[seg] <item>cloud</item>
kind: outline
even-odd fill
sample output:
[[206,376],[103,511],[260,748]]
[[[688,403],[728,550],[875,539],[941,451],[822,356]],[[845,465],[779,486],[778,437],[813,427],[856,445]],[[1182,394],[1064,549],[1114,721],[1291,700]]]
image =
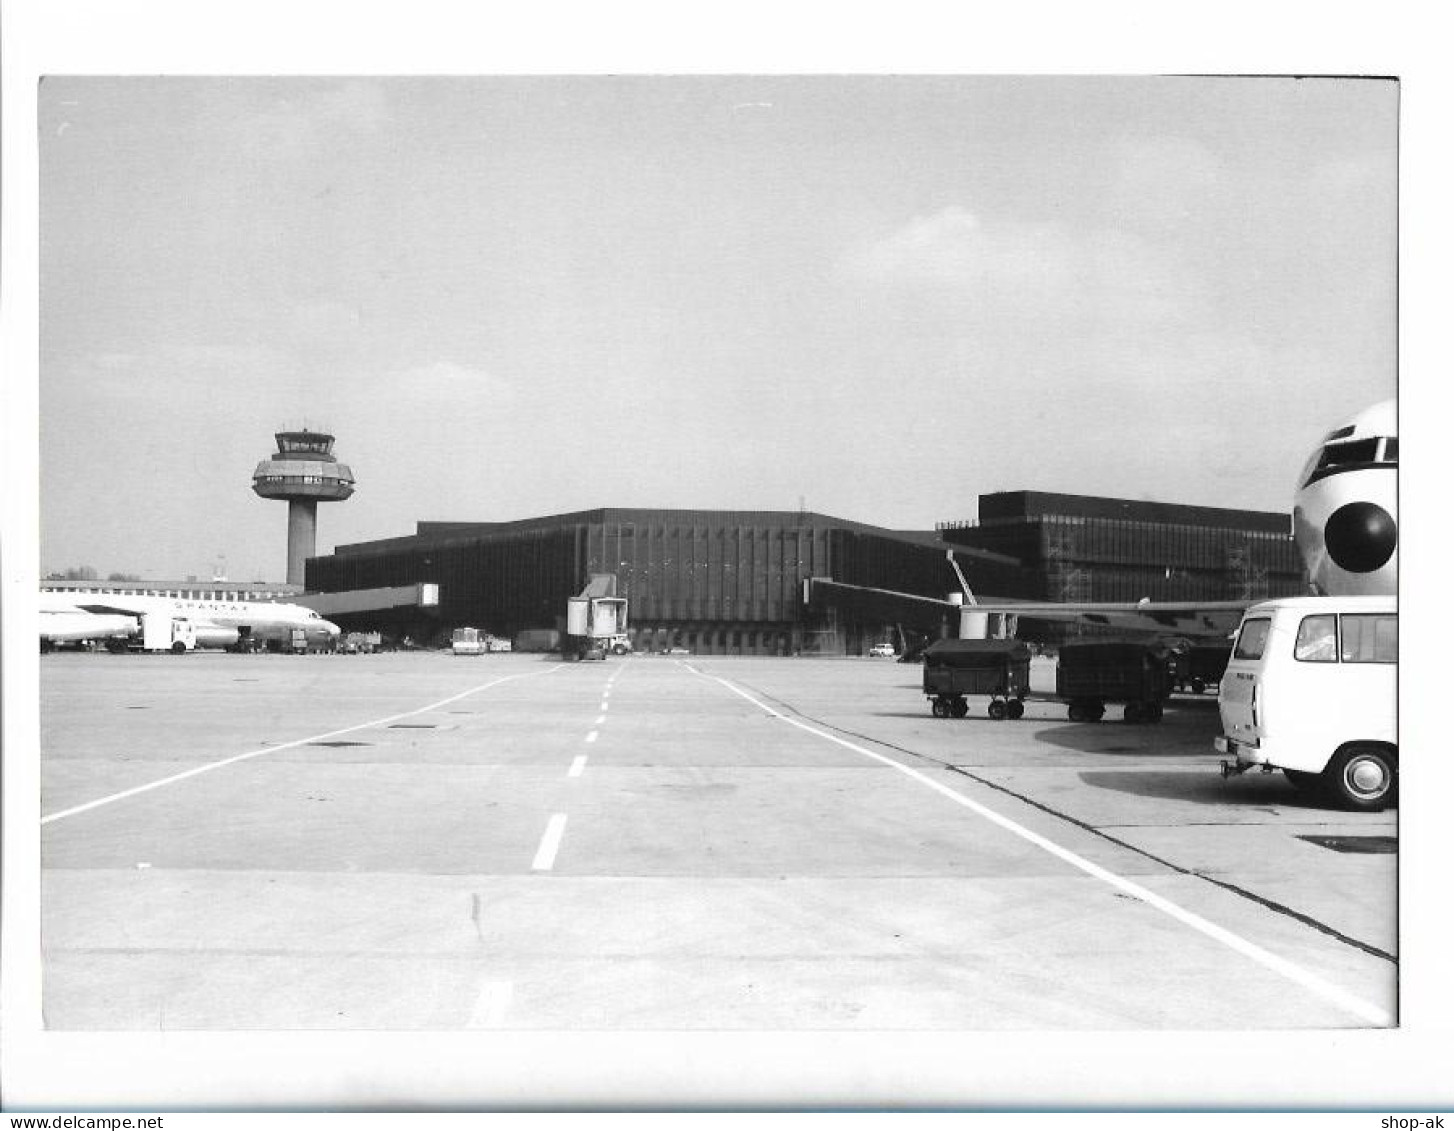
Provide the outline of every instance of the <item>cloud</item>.
[[894,294],[948,308],[953,317],[972,320],[1051,321],[1059,325],[1087,320],[1099,324],[1160,322],[1184,310],[1195,286],[1174,271],[1172,261],[1149,242],[1133,233],[1111,229],[1076,231],[1057,225],[1004,220],[986,222],[959,206],[914,219],[892,233],[849,250],[835,265],[834,278],[841,284],[863,291]]
[[954,206],[927,217],[917,217],[897,231],[852,250],[839,261],[837,276],[850,281],[906,286],[924,285],[963,288],[997,279],[1038,276],[1049,286],[1064,278],[1065,250],[1050,230],[1025,227],[990,229],[966,209]]
[[461,410],[478,407],[483,404],[509,397],[513,391],[508,383],[481,369],[461,365],[451,361],[443,360],[408,368],[396,374],[390,383],[414,400],[452,402]]

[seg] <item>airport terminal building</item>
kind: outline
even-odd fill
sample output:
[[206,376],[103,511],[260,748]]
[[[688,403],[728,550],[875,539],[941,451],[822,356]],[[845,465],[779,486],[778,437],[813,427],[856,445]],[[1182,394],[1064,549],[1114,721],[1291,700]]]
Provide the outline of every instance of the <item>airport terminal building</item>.
[[1289,517],[1285,514],[1021,491],[980,496],[978,520],[940,523],[938,529],[946,543],[1009,555],[1019,561],[1034,580],[1034,590],[1014,595],[1064,602],[1103,601],[1251,600],[1307,593],[1302,562],[1291,536]]
[[1025,492],[981,496],[978,521],[941,524],[935,531],[897,531],[805,511],[715,511],[608,508],[506,522],[420,522],[414,535],[337,547],[334,554],[307,560],[305,589],[315,594],[435,583],[440,605],[382,625],[363,614],[339,619],[351,628],[384,627],[424,642],[465,624],[506,636],[563,626],[567,598],[581,591],[591,573],[615,574],[619,593],[630,601],[629,632],[637,651],[684,647],[697,654],[859,654],[878,641],[954,633],[952,614],[929,603],[823,598],[805,604],[805,579],[824,578],[849,586],[942,599],[960,588],[945,551],[951,550],[978,598],[1043,600],[1240,599],[1303,593],[1306,587],[1287,515]]

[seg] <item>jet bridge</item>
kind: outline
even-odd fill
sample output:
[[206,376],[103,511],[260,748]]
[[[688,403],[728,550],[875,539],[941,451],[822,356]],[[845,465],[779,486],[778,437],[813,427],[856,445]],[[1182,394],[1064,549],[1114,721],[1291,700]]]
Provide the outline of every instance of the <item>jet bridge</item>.
[[338,592],[302,594],[293,599],[295,603],[313,609],[328,619],[335,620],[341,616],[419,609],[437,609],[439,604],[439,585],[434,583],[417,583],[412,585],[354,590]]

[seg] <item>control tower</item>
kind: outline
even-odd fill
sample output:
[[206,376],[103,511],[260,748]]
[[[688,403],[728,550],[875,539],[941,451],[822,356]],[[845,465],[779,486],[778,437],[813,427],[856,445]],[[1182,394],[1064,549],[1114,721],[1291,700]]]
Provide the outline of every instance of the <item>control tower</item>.
[[321,501],[340,501],[349,498],[355,489],[351,468],[338,462],[332,451],[334,436],[305,429],[298,431],[285,431],[274,434],[278,449],[270,458],[259,463],[253,475],[253,490],[262,498],[287,500],[289,504],[286,581],[291,585],[303,586],[305,560],[316,552],[317,505]]

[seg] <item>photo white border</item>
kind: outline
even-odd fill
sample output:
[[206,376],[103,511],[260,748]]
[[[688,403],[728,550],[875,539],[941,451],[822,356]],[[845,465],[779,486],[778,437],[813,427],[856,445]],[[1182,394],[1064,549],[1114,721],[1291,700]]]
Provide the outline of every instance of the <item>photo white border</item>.
[[1450,265],[1448,143],[1451,133],[1447,41],[1434,21],[1408,5],[1230,3],[1194,7],[1155,3],[977,5],[964,3],[790,4],[782,0],[703,6],[663,3],[341,3],[270,0],[227,6],[170,0],[12,0],[0,14],[0,65],[3,69],[3,429],[4,832],[0,1055],[5,1110],[354,1110],[846,1109],[1403,1109],[1452,1105],[1450,917],[1447,912],[1451,759],[1429,724],[1440,695],[1432,632],[1405,616],[1402,745],[1416,751],[1400,813],[1402,1027],[1392,1032],[847,1034],[843,1033],[153,1034],[46,1033],[39,1023],[37,734],[34,599],[37,581],[37,81],[42,74],[450,74],[689,73],[1198,74],[1375,74],[1402,78],[1401,241],[1402,603],[1418,609],[1442,547],[1420,516],[1443,516],[1428,500],[1427,456],[1448,360],[1433,353],[1451,316],[1439,285]]

